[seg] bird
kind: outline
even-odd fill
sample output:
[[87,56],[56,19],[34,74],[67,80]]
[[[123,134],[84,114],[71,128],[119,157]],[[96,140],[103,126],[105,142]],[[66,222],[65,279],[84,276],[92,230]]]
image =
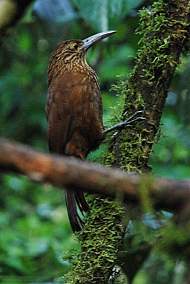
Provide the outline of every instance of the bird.
[[[72,156],[84,160],[90,151],[95,150],[101,142],[105,133],[103,122],[103,117],[102,100],[100,94],[100,89],[98,79],[95,71],[88,64],[86,58],[87,51],[98,42],[114,34],[116,31],[106,31],[90,36],[83,40],[76,39],[72,40],[66,40],[60,43],[53,52],[49,62],[48,71],[48,93],[46,107],[46,114],[48,122],[48,137],[49,151],[61,155]],[[66,203],[69,220],[73,231],[76,232],[81,230],[84,222],[83,217],[89,209],[89,206],[82,191],[76,190],[66,189],[65,194]]]
[[[98,42],[114,34],[115,30],[98,33],[83,40],[66,40],[60,43],[53,52],[49,62],[48,71],[48,93],[46,105],[46,114],[48,122],[48,137],[49,151],[61,155],[72,156],[84,160],[90,151],[95,150],[100,144],[107,134],[112,131],[121,129],[140,119],[145,119],[139,116],[143,111],[137,111],[127,119],[107,129],[104,128],[103,121],[103,117],[102,100],[100,94],[100,89],[96,72],[88,64],[86,60],[86,56],[88,49]],[[84,223],[83,216],[89,210],[89,206],[82,191],[70,188],[65,190],[65,196],[68,215],[73,232],[81,231]]]

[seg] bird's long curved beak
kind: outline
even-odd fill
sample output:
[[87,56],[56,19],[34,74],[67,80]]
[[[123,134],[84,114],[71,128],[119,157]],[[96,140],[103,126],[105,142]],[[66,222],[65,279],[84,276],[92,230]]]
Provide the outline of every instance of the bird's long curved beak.
[[84,44],[83,46],[85,50],[86,50],[96,43],[103,39],[108,37],[117,32],[115,31],[108,31],[104,32],[98,33],[83,40],[83,44]]

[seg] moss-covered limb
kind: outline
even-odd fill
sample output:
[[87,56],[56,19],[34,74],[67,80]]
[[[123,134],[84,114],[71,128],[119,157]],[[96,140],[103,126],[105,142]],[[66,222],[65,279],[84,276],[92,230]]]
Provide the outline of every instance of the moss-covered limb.
[[118,204],[119,203],[108,198],[105,199],[100,197],[90,201],[94,204],[91,204],[91,211],[86,221],[86,224],[84,229],[79,237],[81,238],[81,253],[78,260],[75,265],[74,271],[72,271],[72,279],[68,283],[78,283],[85,284],[83,283],[95,284],[108,283],[111,271],[116,261],[116,253],[118,245],[121,241],[123,234],[123,227],[121,222],[121,218],[123,210],[123,207]]
[[[168,88],[181,53],[186,40],[189,22],[189,0],[160,0],[155,2],[151,10],[143,10],[141,13],[140,32],[142,36],[140,43],[140,49],[137,58],[136,65],[127,84],[122,84],[122,90],[118,91],[125,96],[123,119],[135,111],[145,108],[145,116],[148,121],[144,124],[136,123],[133,127],[127,128],[119,133],[109,144],[109,152],[105,154],[104,164],[109,166],[116,165],[127,171],[136,171],[140,172],[146,168],[151,150],[159,125],[160,118],[164,105]],[[97,198],[92,205],[92,209],[89,215],[85,226],[80,236],[81,242],[81,256],[72,273],[72,281],[68,283],[79,283],[83,284],[88,283],[108,283],[109,276],[117,259],[119,247],[121,245],[125,227],[122,223],[124,208],[115,202],[107,199],[104,200]]]
[[[144,99],[145,114],[147,121],[147,125],[139,130],[138,134],[132,129],[123,131],[119,136],[116,144],[115,151],[117,158],[115,162],[126,169],[129,170],[129,163],[137,166],[142,169],[146,167],[152,145],[159,126],[160,119],[163,109],[169,85],[176,67],[179,62],[180,55],[188,38],[190,25],[190,2],[186,0],[179,1],[171,0],[169,1],[158,1],[154,3],[152,9],[145,9],[141,11],[140,26],[139,32],[142,37],[139,44],[140,46],[135,67],[126,86],[124,113],[128,113],[133,112],[141,106]],[[131,159],[134,155],[133,150],[136,149],[136,161]],[[123,118],[127,117],[124,114]]]
[[[179,57],[188,38],[190,25],[190,4],[188,0],[178,1],[160,1],[154,3],[151,9],[145,9],[141,11],[140,25],[139,32],[142,36],[139,45],[139,51],[137,57],[136,64],[132,73],[125,87],[125,99],[123,120],[136,110],[145,108],[145,115],[147,119],[147,123],[143,127],[137,126],[134,128],[123,130],[114,141],[112,149],[114,152],[112,159],[113,163],[121,167],[126,170],[133,170],[137,167],[144,170],[147,166],[149,156],[159,125],[161,114],[162,113],[169,85],[176,67],[179,62]],[[134,153],[135,148],[136,154]]]
[[[145,170],[147,167],[149,156],[159,127],[160,119],[164,106],[168,88],[182,52],[188,38],[190,25],[190,2],[186,0],[180,1],[171,0],[171,1],[156,1],[150,10],[145,9],[141,11],[140,26],[139,32],[142,36],[139,44],[140,48],[138,53],[135,67],[125,87],[125,101],[123,115],[123,119],[132,112],[139,109],[144,105],[147,121],[144,127],[138,125],[134,128],[126,129],[118,135],[110,150],[114,151],[111,159],[115,158],[114,163],[126,170]],[[134,276],[136,271],[133,271],[132,279]],[[137,265],[137,271],[139,267]]]

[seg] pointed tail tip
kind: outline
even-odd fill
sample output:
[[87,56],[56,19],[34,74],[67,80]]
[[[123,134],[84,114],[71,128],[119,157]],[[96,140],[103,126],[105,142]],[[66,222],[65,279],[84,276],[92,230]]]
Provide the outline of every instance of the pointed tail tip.
[[85,199],[84,194],[83,192],[76,192],[70,190],[68,191],[67,189],[65,196],[67,210],[69,219],[73,232],[78,232],[82,230],[84,224],[84,220],[83,220],[81,215],[82,215],[89,210],[89,208],[88,204]]

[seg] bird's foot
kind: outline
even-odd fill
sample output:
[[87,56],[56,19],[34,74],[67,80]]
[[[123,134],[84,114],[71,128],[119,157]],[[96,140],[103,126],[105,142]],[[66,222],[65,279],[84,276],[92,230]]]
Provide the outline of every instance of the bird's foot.
[[131,124],[137,121],[142,120],[140,121],[145,120],[145,117],[141,116],[144,112],[143,109],[142,111],[138,111],[136,112],[131,116],[124,121],[117,124],[105,130],[104,131],[104,135],[106,135],[106,134],[115,130],[120,130],[126,127],[131,126]]

